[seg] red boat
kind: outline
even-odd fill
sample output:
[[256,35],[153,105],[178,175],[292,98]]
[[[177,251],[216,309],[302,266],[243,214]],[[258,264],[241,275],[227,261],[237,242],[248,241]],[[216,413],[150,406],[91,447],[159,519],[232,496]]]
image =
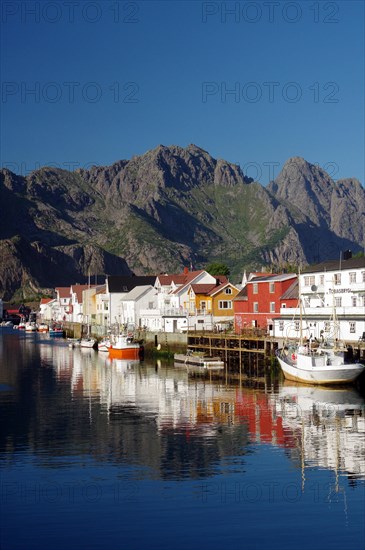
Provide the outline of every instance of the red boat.
[[109,345],[108,350],[110,358],[123,359],[133,359],[138,360],[140,357],[141,347],[139,343],[135,341],[132,336],[119,335],[114,342]]

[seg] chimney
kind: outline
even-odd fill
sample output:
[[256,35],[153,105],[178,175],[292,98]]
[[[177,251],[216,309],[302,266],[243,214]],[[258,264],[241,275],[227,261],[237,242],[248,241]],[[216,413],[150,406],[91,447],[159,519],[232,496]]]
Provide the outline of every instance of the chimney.
[[188,267],[184,267],[184,273],[183,271],[184,275],[187,275],[189,271],[189,268]]

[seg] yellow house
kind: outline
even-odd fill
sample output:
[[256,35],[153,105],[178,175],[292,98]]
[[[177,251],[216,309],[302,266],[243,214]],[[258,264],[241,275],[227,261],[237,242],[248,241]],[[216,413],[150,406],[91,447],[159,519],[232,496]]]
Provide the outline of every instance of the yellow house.
[[214,321],[216,322],[230,318],[233,320],[234,316],[233,304],[233,300],[239,292],[238,288],[230,282],[214,284],[192,284],[189,289],[188,293],[189,299],[189,313],[199,315],[207,314],[212,315]]

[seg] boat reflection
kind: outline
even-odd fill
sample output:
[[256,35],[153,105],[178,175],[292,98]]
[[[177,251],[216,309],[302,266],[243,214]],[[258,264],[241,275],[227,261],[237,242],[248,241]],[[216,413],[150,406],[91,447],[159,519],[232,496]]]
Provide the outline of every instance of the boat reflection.
[[222,429],[226,430],[236,442],[233,447],[228,445],[224,452],[242,454],[257,443],[265,443],[284,448],[292,461],[300,468],[312,467],[329,469],[356,479],[365,479],[365,451],[364,447],[365,425],[364,400],[354,388],[327,388],[297,385],[287,382],[276,392],[271,388],[261,391],[197,378],[191,379],[185,370],[136,361],[112,359],[93,350],[71,349],[61,345],[39,345],[42,364],[53,364],[58,381],[69,383],[72,398],[93,399],[100,407],[99,414],[106,413],[107,424],[116,423],[121,414],[135,415],[135,430],[143,432],[142,425],[147,422],[158,438],[169,438],[171,434],[183,436],[183,445],[195,438],[200,449],[205,442],[221,438]]
[[364,401],[357,391],[351,388],[344,389],[324,388],[285,384],[280,390],[278,395],[272,400],[275,413],[282,418],[284,428],[290,430],[295,436],[303,465],[324,468],[348,474],[353,478],[365,479],[365,418]]

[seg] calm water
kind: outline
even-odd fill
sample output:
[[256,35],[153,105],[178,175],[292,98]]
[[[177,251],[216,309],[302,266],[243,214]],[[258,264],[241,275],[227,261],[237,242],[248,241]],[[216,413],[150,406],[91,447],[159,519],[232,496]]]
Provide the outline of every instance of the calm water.
[[47,336],[27,335],[3,329],[0,333],[0,385],[1,549],[163,549],[309,549],[365,549],[365,483],[365,417],[363,396],[355,389],[323,389],[283,384],[281,380],[260,380],[248,386],[189,377],[185,370],[162,364],[109,361],[106,354],[68,348],[64,341],[51,341]]

